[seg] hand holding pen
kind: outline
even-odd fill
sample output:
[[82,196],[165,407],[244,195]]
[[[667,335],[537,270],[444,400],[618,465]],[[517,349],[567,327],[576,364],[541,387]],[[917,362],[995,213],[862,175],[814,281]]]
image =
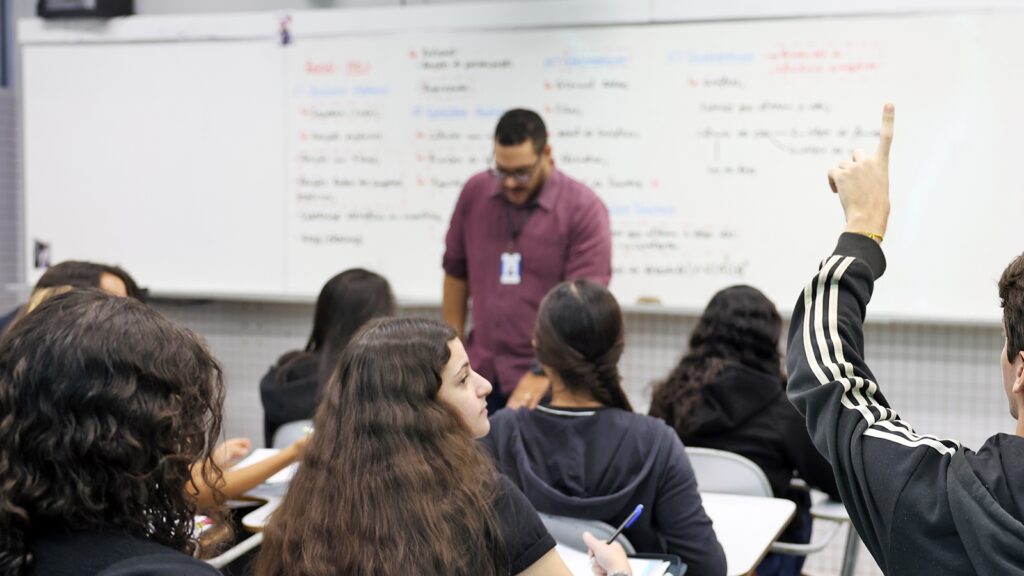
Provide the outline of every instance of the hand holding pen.
[[592,570],[597,576],[616,575],[631,575],[631,570],[624,549],[615,540],[623,531],[631,526],[637,520],[644,510],[644,506],[640,503],[633,511],[619,526],[607,540],[603,542],[595,537],[590,532],[585,532],[583,536],[584,541],[588,548],[592,559]]
[[589,532],[583,532],[583,539],[588,549],[592,560],[591,565],[593,573],[598,576],[631,576],[631,570],[626,553],[622,545],[617,542],[610,544],[594,536]]

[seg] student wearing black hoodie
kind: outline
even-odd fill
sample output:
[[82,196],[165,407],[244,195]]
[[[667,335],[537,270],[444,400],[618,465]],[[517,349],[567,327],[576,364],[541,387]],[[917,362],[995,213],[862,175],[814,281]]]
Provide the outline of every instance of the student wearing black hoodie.
[[858,533],[884,573],[905,576],[1003,576],[1024,574],[1024,490],[1020,481],[1024,475],[1024,363],[1024,254],[1012,260],[999,281],[1006,343],[1001,355],[1003,382],[1012,415],[1017,421],[1016,435],[996,434],[976,452],[955,442],[917,433],[889,406],[864,359],[863,322],[875,282],[885,270],[885,257],[879,245],[886,231],[889,211],[888,160],[893,131],[894,110],[885,106],[879,148],[873,157],[861,151],[829,172],[829,180],[841,200],[847,225],[832,256],[826,259],[797,302],[791,326],[788,358],[790,399],[805,416],[813,441],[832,463],[844,502]]
[[271,447],[274,434],[281,425],[298,420],[312,419],[322,387],[337,366],[342,353],[352,336],[372,318],[393,315],[395,303],[390,286],[386,279],[372,272],[358,268],[344,271],[331,278],[323,287],[317,300],[312,331],[304,350],[289,352],[283,355],[261,380],[260,390],[264,413],[264,432],[266,445]]
[[702,505],[692,468],[677,434],[660,420],[634,413],[621,385],[617,365],[624,346],[622,314],[613,296],[602,286],[584,280],[559,284],[545,297],[539,309],[534,335],[534,346],[538,359],[552,383],[550,402],[534,409],[504,409],[491,416],[491,432],[482,440],[495,458],[500,470],[516,484],[539,512],[602,521],[618,526],[639,503],[647,509],[624,534],[639,552],[678,554],[688,566],[688,576],[722,576],[727,569],[724,554]]
[[[787,399],[778,346],[782,328],[782,320],[773,303],[756,288],[739,285],[721,290],[712,297],[691,335],[688,350],[666,380],[655,385],[649,413],[672,426],[686,445],[719,449],[739,454],[752,460],[765,472],[775,496],[789,498],[798,505],[798,513],[780,539],[786,542],[807,543],[811,536],[810,499],[806,491],[791,491],[790,484],[795,475],[837,499],[838,492],[830,465],[812,443],[802,416]],[[758,576],[798,576],[803,565],[804,557],[769,554],[757,568]]]

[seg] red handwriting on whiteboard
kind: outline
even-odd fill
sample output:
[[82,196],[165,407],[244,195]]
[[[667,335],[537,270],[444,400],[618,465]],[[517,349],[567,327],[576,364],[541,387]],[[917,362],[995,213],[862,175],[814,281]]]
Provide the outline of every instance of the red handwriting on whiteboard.
[[364,76],[369,74],[371,70],[371,65],[369,61],[363,61],[351,60],[346,63],[346,72],[348,76]]
[[308,58],[305,63],[305,72],[309,75],[330,75],[335,73],[336,69],[334,64],[330,62],[317,62]]

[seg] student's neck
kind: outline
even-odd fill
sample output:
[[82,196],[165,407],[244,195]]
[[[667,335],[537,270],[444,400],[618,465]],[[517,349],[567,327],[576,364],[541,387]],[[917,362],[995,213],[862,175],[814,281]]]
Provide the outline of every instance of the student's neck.
[[1024,418],[1018,418],[1015,432],[1017,436],[1024,437]]
[[587,392],[575,392],[567,389],[563,383],[556,377],[552,379],[552,396],[550,406],[569,408],[600,408],[605,406],[594,398]]

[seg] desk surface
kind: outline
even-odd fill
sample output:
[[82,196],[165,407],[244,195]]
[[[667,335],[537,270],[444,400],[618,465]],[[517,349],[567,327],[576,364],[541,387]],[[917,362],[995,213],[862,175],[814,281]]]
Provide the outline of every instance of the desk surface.
[[288,483],[280,483],[272,484],[266,483],[245,494],[246,499],[261,500],[266,503],[242,517],[242,524],[245,529],[254,532],[261,532],[271,513],[278,508],[288,487]]
[[[704,509],[713,523],[719,541],[726,555],[728,576],[738,576],[750,573],[764,556],[772,543],[777,539],[792,517],[796,508],[793,502],[783,499],[712,493],[702,493]],[[266,500],[265,504],[243,517],[242,522],[245,529],[256,532],[261,531],[271,513],[279,506],[287,484],[262,485],[245,496],[255,499]]]
[[702,493],[703,506],[708,516],[712,521],[719,541],[726,555],[728,576],[738,576],[750,573],[757,565],[787,525],[794,514],[796,506],[792,501],[784,499],[713,493]]

